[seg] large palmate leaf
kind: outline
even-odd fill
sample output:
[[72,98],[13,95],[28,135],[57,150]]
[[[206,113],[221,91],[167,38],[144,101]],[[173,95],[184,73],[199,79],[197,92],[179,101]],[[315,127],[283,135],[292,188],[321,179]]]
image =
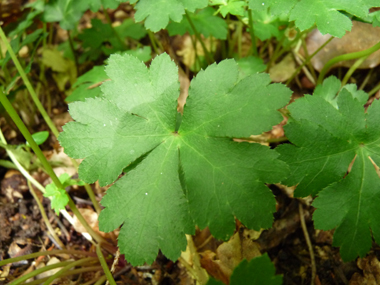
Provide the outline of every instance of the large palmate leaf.
[[363,106],[369,97],[364,91],[357,91],[354,85],[346,85],[339,93],[340,81],[332,77],[325,81],[323,86],[317,88],[313,96],[307,95],[289,106],[291,117],[290,123],[285,128],[286,135],[294,145],[284,145],[278,148],[282,159],[290,165],[291,175],[283,182],[289,185],[297,185],[296,196],[318,195],[313,205],[317,208],[314,217],[316,227],[325,230],[336,228],[333,245],[341,247],[341,255],[344,260],[354,259],[358,255],[363,256],[371,246],[370,228],[376,240],[380,241],[379,211],[376,209],[380,200],[380,180],[376,169],[380,162],[380,102],[375,100],[365,113]]
[[138,2],[135,7],[137,11],[135,15],[136,21],[143,21],[145,18],[145,27],[151,31],[156,32],[166,27],[169,23],[169,19],[175,22],[180,22],[186,10],[193,12],[197,9],[203,8],[207,6],[208,2],[207,0],[157,0],[153,1],[149,0],[133,0],[128,2],[132,4]]
[[[264,183],[274,183],[284,178],[288,171],[285,163],[278,160],[276,152],[261,144],[237,143],[231,139],[237,137],[243,138],[269,130],[283,119],[277,110],[288,102],[291,92],[281,84],[268,85],[270,81],[268,74],[257,74],[249,76],[238,82],[239,70],[234,60],[226,60],[208,67],[205,71],[201,71],[192,81],[181,125],[176,109],[179,93],[178,72],[175,65],[165,53],[154,59],[149,69],[139,60],[129,55],[111,55],[106,71],[111,81],[104,82],[101,86],[103,97],[70,104],[70,113],[76,122],[67,123],[59,139],[69,156],[84,159],[79,168],[79,177],[87,182],[99,180],[100,186],[115,182],[101,202],[105,207],[100,216],[100,228],[104,231],[110,231],[123,224],[119,237],[120,249],[134,265],[153,261],[159,249],[171,259],[176,259],[186,245],[185,233],[192,233],[195,224],[202,228],[209,226],[210,230],[216,237],[226,239],[233,233],[235,227],[234,216],[247,226],[255,229],[271,227],[275,202],[271,193]],[[131,162],[134,167],[118,180],[119,175]]]
[[369,8],[372,7],[380,7],[380,2],[369,0],[286,0],[249,0],[249,7],[253,10],[260,10],[267,9],[269,6],[271,12],[274,16],[287,15],[291,21],[295,21],[295,25],[302,31],[311,28],[315,23],[322,34],[329,34],[336,37],[342,37],[346,31],[350,31],[352,26],[351,20],[340,12],[346,12],[360,18],[368,18]]

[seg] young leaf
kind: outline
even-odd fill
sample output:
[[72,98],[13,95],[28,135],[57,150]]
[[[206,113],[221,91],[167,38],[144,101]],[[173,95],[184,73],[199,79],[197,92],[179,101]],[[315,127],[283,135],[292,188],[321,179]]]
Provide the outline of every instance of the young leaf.
[[144,47],[132,50],[125,51],[124,53],[129,54],[133,56],[138,58],[139,59],[144,62],[147,62],[151,60],[152,58],[151,53],[152,55],[152,51],[150,46],[144,46]]
[[237,60],[237,62],[239,69],[239,78],[240,80],[250,75],[265,71],[266,70],[266,66],[261,58],[252,56],[248,56]]
[[83,101],[87,98],[93,98],[102,96],[102,94],[99,86],[100,86],[102,82],[109,79],[104,70],[104,66],[94,66],[91,70],[82,75],[83,76],[78,77],[77,81],[73,84],[73,88],[77,88],[64,100],[67,102],[79,101]]
[[295,21],[295,25],[302,31],[311,28],[315,23],[322,34],[329,34],[336,37],[342,37],[346,31],[350,31],[352,26],[351,20],[339,11],[343,11],[360,18],[367,18],[368,16],[369,8],[375,5],[375,7],[379,7],[380,3],[375,4],[367,0],[347,0],[343,1],[339,0],[303,0],[299,1],[295,0],[249,0],[249,7],[253,10],[262,9],[265,7],[269,7],[272,14],[276,16],[283,14],[288,14],[291,21]]
[[176,259],[186,245],[185,233],[193,233],[194,223],[203,228],[208,226],[216,237],[225,239],[235,230],[234,216],[247,226],[256,229],[271,227],[275,205],[274,197],[264,183],[274,183],[284,178],[288,172],[286,164],[278,160],[275,152],[260,144],[236,143],[231,138],[263,133],[281,121],[282,117],[277,110],[286,104],[290,97],[290,91],[282,85],[271,83],[268,74],[254,74],[237,83],[239,72],[235,60],[226,60],[210,66],[192,81],[181,125],[176,124],[179,89],[177,68],[168,55],[162,54],[153,60],[149,69],[139,60],[129,55],[111,55],[106,71],[110,79],[101,86],[103,97],[70,104],[70,112],[75,121],[67,124],[59,139],[67,154],[75,158],[84,158],[79,168],[79,177],[87,182],[99,181],[100,185],[106,185],[115,181],[125,167],[145,155],[144,159],[111,187],[101,202],[105,207],[99,218],[102,231],[110,231],[123,224],[119,238],[120,251],[126,254],[129,262],[136,264],[153,261],[159,249],[171,259]]
[[208,2],[207,0],[157,0],[153,1],[147,0],[133,0],[128,2],[132,4],[138,2],[135,7],[136,11],[135,16],[136,21],[143,21],[145,18],[145,27],[153,32],[157,32],[167,26],[169,22],[169,18],[175,22],[180,22],[186,10],[193,12],[197,9],[203,8],[207,6]]
[[[212,7],[208,7],[201,10],[197,13],[188,13],[197,31],[204,35],[206,38],[212,36],[218,39],[226,40],[228,31],[227,29],[227,25],[225,21],[219,17],[214,15],[215,11]],[[177,35],[183,35],[187,32],[192,35],[194,35],[194,31],[187,19],[184,17],[180,23],[171,22],[167,28],[170,36]]]
[[380,228],[377,222],[380,217],[376,208],[379,202],[378,193],[379,176],[376,172],[377,167],[380,163],[380,131],[378,124],[380,117],[380,102],[375,100],[365,114],[363,106],[369,97],[364,92],[358,91],[350,85],[344,87],[335,98],[336,93],[339,89],[337,80],[329,78],[312,96],[307,95],[289,106],[291,114],[291,121],[285,128],[285,134],[294,145],[283,145],[278,148],[282,159],[290,165],[291,175],[283,182],[289,185],[297,185],[296,196],[318,195],[313,205],[317,208],[314,217],[316,227],[325,230],[336,228],[333,245],[341,247],[341,257],[346,261],[365,254],[371,246],[370,228],[376,240],[380,242]]
[[111,9],[115,9],[119,6],[121,2],[126,2],[126,0],[82,0],[80,1],[88,2],[88,6],[91,11],[95,12],[99,11],[102,6],[104,10],[105,9],[109,8]]
[[[64,210],[69,201],[68,195],[65,189],[62,189],[57,187],[54,183],[51,183],[46,186],[46,191],[44,195],[44,197],[51,197],[51,208],[55,210],[56,214],[58,215],[60,210]],[[60,175],[59,179],[63,187],[64,188],[68,186],[75,185],[79,185],[83,186],[84,182],[80,180],[72,179],[70,179],[70,175],[68,173],[64,173]]]
[[89,7],[85,1],[65,0],[53,0],[46,4],[45,4],[43,16],[44,21],[49,22],[60,22],[61,29],[69,30],[74,29],[77,23],[83,14],[83,12]]
[[[49,132],[47,131],[43,131],[35,133],[32,136],[37,145],[41,145],[42,144],[46,141],[49,136]],[[26,141],[26,145],[29,145],[28,141],[27,143]]]
[[249,1],[248,6],[252,11],[263,12],[268,10],[268,8],[269,8],[271,15],[275,16],[288,15],[298,1],[299,0],[247,0]]
[[[282,277],[278,275],[275,275],[275,268],[267,254],[263,255],[255,258],[250,261],[244,260],[235,268],[231,276],[229,285],[240,285],[244,284],[255,285],[263,285],[261,284],[270,285],[278,285],[282,284]],[[223,285],[223,283],[219,281],[215,281],[214,279],[210,279],[206,285]]]
[[210,4],[213,6],[216,5],[220,6],[217,12],[220,12],[224,18],[228,14],[239,16],[244,16],[244,9],[246,5],[246,1],[234,0],[210,0]]

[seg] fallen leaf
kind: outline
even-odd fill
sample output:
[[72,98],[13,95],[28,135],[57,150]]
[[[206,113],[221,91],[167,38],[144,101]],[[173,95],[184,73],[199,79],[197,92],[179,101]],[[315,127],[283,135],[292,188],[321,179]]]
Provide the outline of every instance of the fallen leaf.
[[370,255],[364,258],[360,258],[357,260],[357,264],[360,269],[364,271],[363,272],[362,274],[358,273],[354,273],[349,283],[349,285],[373,285],[380,284],[380,263],[376,256],[374,255]]
[[[99,232],[98,222],[98,215],[94,210],[85,208],[79,208],[78,210],[89,225],[95,232],[103,236],[107,235],[103,232]],[[78,232],[82,234],[88,234],[87,230],[86,230],[82,224],[78,219],[75,215],[73,219],[73,223],[74,229]]]
[[296,68],[294,60],[292,54],[288,53],[284,58],[284,59],[277,64],[270,68],[269,72],[271,80],[274,82],[283,82],[289,79],[294,72],[295,72]]

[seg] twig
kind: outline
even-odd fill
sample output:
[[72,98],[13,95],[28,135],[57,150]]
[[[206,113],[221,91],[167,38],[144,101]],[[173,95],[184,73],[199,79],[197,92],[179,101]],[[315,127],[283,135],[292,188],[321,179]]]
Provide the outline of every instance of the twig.
[[304,235],[309,251],[311,262],[311,271],[312,269],[311,278],[311,283],[309,284],[313,285],[315,284],[316,274],[316,269],[315,258],[313,249],[309,235],[307,229],[306,225],[305,220],[302,203],[300,201],[299,204],[299,212],[301,225]]

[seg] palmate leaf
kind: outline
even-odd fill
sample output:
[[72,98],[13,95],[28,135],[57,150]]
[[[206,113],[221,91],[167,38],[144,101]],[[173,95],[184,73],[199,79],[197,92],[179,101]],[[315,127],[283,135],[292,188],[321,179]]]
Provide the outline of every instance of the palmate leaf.
[[290,123],[285,127],[285,134],[294,145],[283,145],[277,149],[281,155],[280,158],[290,165],[291,175],[283,182],[288,185],[298,185],[295,193],[297,196],[318,195],[313,205],[317,209],[313,216],[317,228],[325,230],[336,228],[333,245],[341,247],[341,255],[344,261],[354,259],[357,255],[362,256],[371,248],[370,228],[376,241],[380,242],[379,212],[376,208],[380,200],[380,180],[374,164],[380,165],[380,129],[378,125],[380,121],[380,102],[375,100],[365,114],[363,106],[367,100],[368,95],[361,91],[357,91],[352,85],[344,86],[337,97],[335,97],[340,88],[340,81],[330,77],[312,96],[307,95],[289,106],[292,118]]
[[253,10],[261,10],[269,7],[272,14],[276,16],[285,15],[289,15],[290,21],[295,21],[295,25],[302,31],[311,28],[315,23],[322,34],[329,34],[336,37],[342,37],[346,32],[351,30],[352,24],[351,20],[340,12],[346,12],[360,18],[368,18],[369,8],[380,6],[380,2],[377,2],[369,0],[288,0],[249,0],[249,7]]
[[135,21],[143,21],[145,18],[145,27],[153,32],[157,32],[164,28],[168,25],[170,19],[175,22],[180,22],[186,10],[193,12],[197,9],[205,8],[208,4],[208,0],[157,0],[153,1],[149,0],[131,0],[130,3],[132,4],[138,2],[135,7],[137,11],[135,14]]
[[67,154],[75,158],[85,158],[79,168],[79,177],[87,182],[99,180],[100,186],[114,182],[126,167],[143,156],[143,160],[114,184],[108,191],[102,202],[105,207],[99,218],[101,231],[110,231],[123,224],[119,237],[120,250],[133,265],[153,261],[159,249],[171,259],[176,259],[186,246],[185,233],[193,233],[195,223],[201,228],[208,226],[216,237],[226,239],[233,233],[235,226],[234,216],[247,226],[255,229],[271,227],[275,205],[274,197],[264,183],[274,183],[284,178],[288,171],[286,164],[277,159],[277,153],[260,144],[238,143],[231,141],[235,137],[246,137],[266,131],[283,119],[277,110],[287,103],[291,93],[284,85],[274,84],[268,85],[270,81],[268,74],[257,74],[249,76],[237,83],[239,74],[237,64],[232,60],[226,60],[208,67],[205,71],[201,71],[192,81],[180,128],[176,133],[177,101],[179,94],[178,72],[175,65],[165,53],[154,59],[149,69],[137,59],[129,55],[111,55],[106,71],[110,79],[101,86],[103,97],[70,104],[70,113],[76,122],[67,123],[59,139]]

